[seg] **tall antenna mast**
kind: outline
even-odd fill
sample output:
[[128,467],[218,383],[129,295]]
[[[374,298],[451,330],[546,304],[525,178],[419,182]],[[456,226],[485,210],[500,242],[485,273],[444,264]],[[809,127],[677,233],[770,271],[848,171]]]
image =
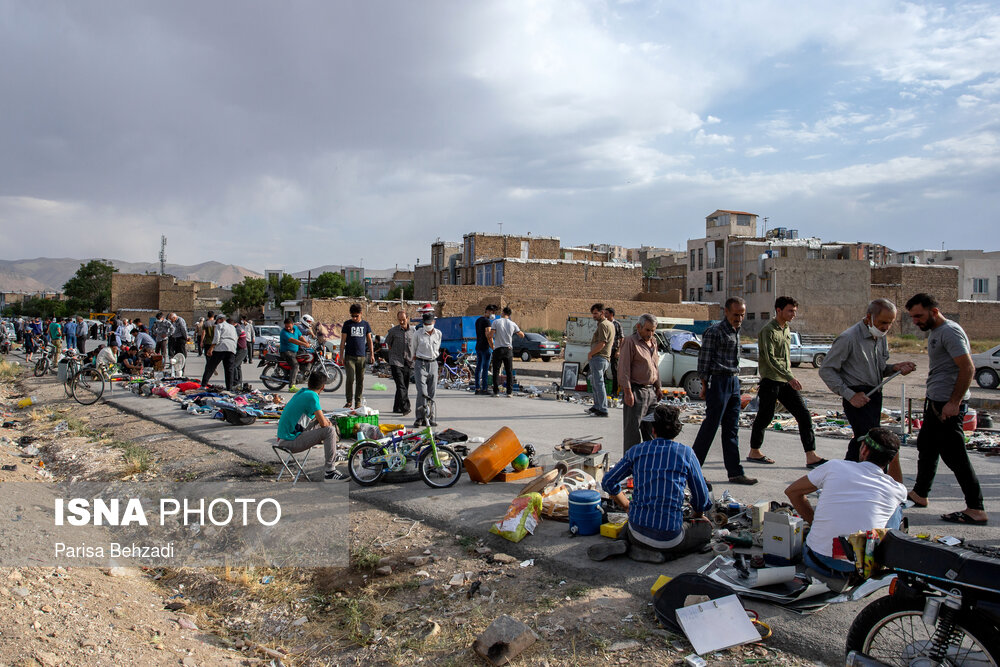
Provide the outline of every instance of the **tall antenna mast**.
[[165,275],[165,265],[166,257],[165,250],[167,243],[167,238],[165,235],[161,235],[161,246],[159,254],[160,270],[160,275]]

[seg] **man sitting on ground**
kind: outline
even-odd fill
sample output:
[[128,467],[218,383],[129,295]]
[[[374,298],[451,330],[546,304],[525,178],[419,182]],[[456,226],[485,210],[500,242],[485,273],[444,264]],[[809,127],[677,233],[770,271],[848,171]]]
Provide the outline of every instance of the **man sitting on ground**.
[[118,358],[118,363],[128,374],[141,374],[142,370],[142,363],[137,348],[134,346],[121,348]]
[[[301,453],[322,442],[324,447],[325,463],[325,481],[346,480],[347,476],[335,469],[336,455],[336,432],[331,423],[322,412],[318,392],[322,390],[327,379],[322,373],[314,372],[308,378],[307,387],[300,390],[292,397],[282,411],[277,430],[278,445],[293,453]],[[310,424],[303,430],[299,422],[304,417],[312,417]]]
[[[603,541],[588,548],[588,556],[594,560],[603,560],[611,556],[627,554],[631,559],[643,562],[660,563],[681,554],[696,550],[709,542],[713,525],[702,515],[711,505],[708,488],[696,456],[691,448],[673,440],[680,432],[679,409],[675,406],[659,405],[642,420],[651,424],[654,438],[631,447],[603,479],[602,486],[628,513],[629,522],[621,537],[614,541]],[[685,521],[683,515],[685,486],[691,489],[691,521]],[[634,490],[631,502],[624,495],[621,484],[630,474],[633,478]]]
[[[886,428],[872,428],[862,439],[858,462],[843,460],[832,460],[819,466],[789,486],[785,493],[799,514],[811,527],[805,542],[803,560],[806,565],[827,576],[845,577],[855,569],[852,563],[833,559],[833,540],[840,536],[880,528],[898,528],[902,520],[901,504],[907,499],[907,488],[882,470],[897,456],[900,444],[899,438]],[[806,496],[819,489],[823,490],[815,511]]]

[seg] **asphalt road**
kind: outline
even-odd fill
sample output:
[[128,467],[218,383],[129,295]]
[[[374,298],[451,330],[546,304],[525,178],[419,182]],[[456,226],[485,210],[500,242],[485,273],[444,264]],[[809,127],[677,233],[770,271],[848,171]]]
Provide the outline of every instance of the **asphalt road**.
[[[404,484],[383,483],[369,488],[351,488],[351,497],[455,533],[486,539],[490,546],[524,559],[535,558],[535,566],[597,584],[615,584],[645,597],[656,576],[694,570],[709,559],[705,555],[693,555],[659,566],[616,560],[597,563],[586,559],[586,548],[602,537],[569,537],[566,524],[544,520],[535,533],[516,545],[488,533],[490,523],[500,517],[522,485],[518,483],[478,485],[464,479],[448,490],[433,490],[418,481]],[[566,437],[599,436],[615,461],[621,455],[621,412],[613,409],[609,419],[586,417],[582,404],[523,397],[505,398],[478,397],[466,391],[439,389],[437,399],[440,428],[454,428],[473,437],[487,438],[502,426],[511,426],[522,443],[532,443],[540,455],[547,455]],[[156,398],[144,399],[118,391],[109,399],[121,408],[169,426],[189,436],[263,462],[275,463],[270,446],[277,425],[260,420],[252,426],[238,427],[183,412],[172,402]],[[831,663],[841,661],[846,630],[865,602],[834,605],[812,616],[801,616],[755,601],[751,604],[773,628],[776,636],[769,642],[799,655]],[[964,506],[952,473],[941,465],[928,508],[908,510],[911,531],[978,539],[1000,540],[1000,457],[989,458],[972,453],[986,499],[986,508],[996,520],[989,527],[966,527],[943,523],[938,516]],[[771,466],[747,464],[747,474],[757,477],[761,483],[751,487],[728,485],[718,440],[703,468],[717,495],[727,488],[739,501],[784,500],[783,488],[807,472],[797,435],[772,431],[767,437],[763,450],[778,462]],[[366,378],[365,394],[368,405],[381,411],[381,423],[393,423],[391,380]],[[817,452],[828,458],[841,457],[846,448],[846,440],[820,437]],[[916,470],[916,449],[910,445],[902,450],[902,466],[909,486]],[[343,406],[343,392],[322,394],[323,410],[334,410]],[[200,376],[203,360],[190,355],[187,374]],[[691,444],[698,427],[688,424],[677,440]],[[323,457],[312,455],[309,468],[319,474]],[[250,379],[260,375],[255,364],[243,366]],[[740,433],[742,454],[746,455],[749,432]],[[375,380],[387,385],[387,391],[373,391]]]

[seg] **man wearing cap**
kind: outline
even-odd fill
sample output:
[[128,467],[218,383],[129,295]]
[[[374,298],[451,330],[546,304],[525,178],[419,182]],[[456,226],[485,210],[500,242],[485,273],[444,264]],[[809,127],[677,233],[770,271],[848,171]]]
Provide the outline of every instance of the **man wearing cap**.
[[220,313],[215,317],[213,338],[206,352],[207,357],[205,370],[202,379],[202,386],[207,385],[212,376],[220,363],[223,365],[226,390],[231,391],[233,387],[234,375],[234,362],[237,345],[237,333],[234,327],[226,321],[226,316]]
[[422,327],[413,333],[409,346],[407,358],[414,366],[415,381],[417,394],[416,403],[416,418],[413,427],[437,426],[435,405],[434,401],[438,368],[437,363],[442,337],[441,331],[435,328],[435,317],[433,312],[425,312],[422,317]]
[[[840,536],[880,528],[899,528],[902,516],[901,505],[907,498],[906,487],[884,472],[883,468],[897,456],[900,443],[899,438],[886,428],[873,428],[862,439],[858,461],[836,460],[826,462],[791,484],[784,492],[801,517],[811,525],[804,547],[803,560],[807,565],[828,576],[846,577],[854,568],[853,563],[833,559],[833,540]],[[821,489],[822,493],[814,510],[806,496]]]
[[[678,407],[670,405],[659,405],[642,420],[652,427],[653,438],[628,449],[616,465],[602,479],[603,490],[628,512],[628,525],[616,541],[603,540],[587,549],[591,560],[603,560],[612,556],[625,555],[640,562],[663,563],[669,558],[698,549],[710,541],[713,526],[702,514],[713,505],[698,460],[690,448],[673,440],[682,430]],[[631,501],[624,495],[621,483],[631,475],[634,482],[634,491]],[[691,490],[691,521],[684,520],[685,487]]]

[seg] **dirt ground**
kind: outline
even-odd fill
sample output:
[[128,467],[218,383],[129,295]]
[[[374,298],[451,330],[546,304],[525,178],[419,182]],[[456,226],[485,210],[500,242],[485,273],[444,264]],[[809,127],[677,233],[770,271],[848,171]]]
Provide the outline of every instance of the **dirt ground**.
[[[611,587],[595,587],[491,551],[474,536],[447,534],[418,522],[351,501],[351,568],[335,569],[0,568],[0,665],[329,665],[489,664],[472,651],[473,640],[503,613],[527,623],[540,639],[510,664],[529,665],[681,664],[692,649],[685,639],[659,629],[648,600]],[[176,480],[271,477],[275,470],[191,440],[100,403],[85,408],[66,398],[55,378],[4,380],[0,371],[0,411],[9,426],[0,430],[0,464],[17,468],[0,472],[0,484],[14,481],[43,483],[70,477],[95,480],[169,478]],[[710,664],[812,664],[767,646],[767,641],[706,656]],[[17,410],[15,403],[28,394],[39,399],[35,406]],[[26,436],[39,451],[31,457],[18,443]]]

